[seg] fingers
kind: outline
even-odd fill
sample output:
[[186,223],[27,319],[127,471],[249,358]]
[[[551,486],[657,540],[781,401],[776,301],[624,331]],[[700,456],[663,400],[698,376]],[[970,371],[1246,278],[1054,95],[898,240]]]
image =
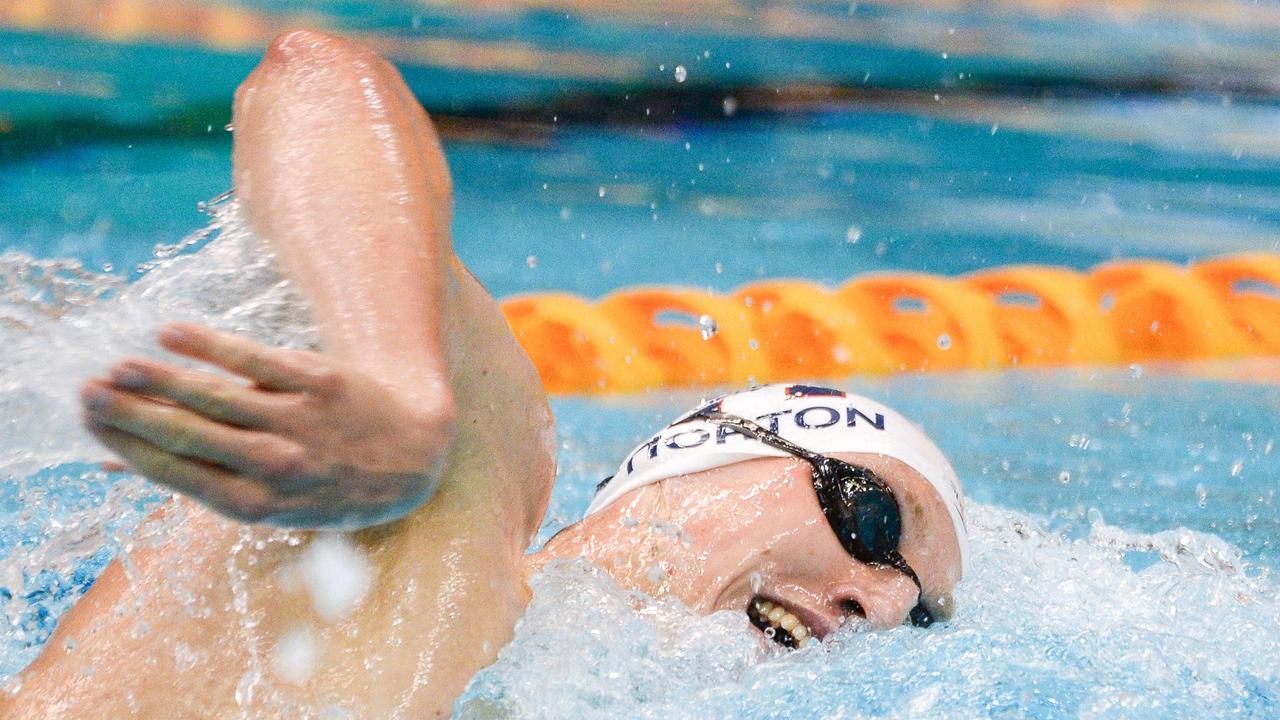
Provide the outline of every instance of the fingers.
[[87,418],[86,426],[102,443],[128,461],[132,466],[152,480],[182,494],[196,498],[209,505],[222,514],[244,522],[259,522],[268,517],[275,511],[276,503],[272,494],[266,486],[237,476],[223,469],[177,456],[128,433]]
[[158,334],[159,343],[169,351],[212,364],[254,381],[263,388],[289,392],[324,392],[330,389],[334,374],[311,353],[268,347],[244,338],[192,324],[176,323],[162,327]]
[[[99,381],[89,381],[82,390],[82,398],[89,422],[129,434],[164,452],[192,461],[201,461],[252,476],[279,480],[286,484],[304,460],[302,448],[289,440],[266,432],[236,428],[211,421],[188,410],[130,393],[118,391]],[[124,459],[146,474],[151,472],[127,455]]]
[[227,378],[200,371],[174,367],[151,361],[134,359],[126,361],[112,369],[110,376],[112,386],[118,389],[164,399],[186,407],[210,419],[246,428],[264,429],[280,423],[272,423],[273,417],[288,411],[282,399],[245,386]]

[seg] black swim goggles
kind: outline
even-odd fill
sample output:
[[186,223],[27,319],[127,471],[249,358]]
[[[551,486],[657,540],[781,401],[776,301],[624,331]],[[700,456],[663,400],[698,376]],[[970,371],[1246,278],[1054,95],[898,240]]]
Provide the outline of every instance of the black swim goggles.
[[891,489],[870,470],[830,457],[807,450],[750,420],[708,409],[691,414],[687,419],[702,419],[737,431],[742,434],[808,462],[812,467],[812,481],[822,511],[844,549],[855,559],[868,565],[892,567],[902,572],[914,582],[918,590],[918,601],[909,614],[912,625],[926,628],[936,620],[924,603],[920,579],[898,551],[902,533],[901,513]]

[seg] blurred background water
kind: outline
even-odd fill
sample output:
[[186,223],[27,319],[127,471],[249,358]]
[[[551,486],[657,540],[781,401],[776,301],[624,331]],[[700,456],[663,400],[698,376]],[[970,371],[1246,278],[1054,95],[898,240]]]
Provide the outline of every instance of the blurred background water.
[[[834,284],[862,272],[892,269],[953,274],[1006,263],[1048,263],[1082,269],[1118,256],[1188,260],[1229,252],[1280,249],[1280,5],[1238,0],[1191,2],[831,2],[496,0],[463,3],[408,1],[0,0],[0,329],[0,595],[8,623],[0,673],[20,670],[162,492],[88,464],[103,456],[75,425],[74,382],[122,353],[153,352],[148,333],[157,320],[185,316],[296,344],[269,275],[235,226],[199,252],[203,238],[147,275],[138,267],[207,222],[195,205],[230,188],[230,95],[278,30],[314,26],[354,36],[391,57],[441,128],[457,188],[456,251],[497,296],[555,288],[594,297],[641,282],[726,290],[762,277],[804,277]],[[1123,717],[1280,716],[1277,477],[1280,393],[1274,361],[850,379],[845,386],[882,397],[925,426],[956,464],[972,503],[977,569],[960,590],[961,615],[944,629],[848,636],[814,654],[763,656],[735,618],[700,619],[618,591],[581,568],[560,568],[539,583],[534,606],[501,662],[477,678],[459,713],[499,708],[520,717]],[[633,445],[699,395],[675,390],[642,397],[556,400],[563,449],[561,477],[542,537],[578,517],[594,484]]]

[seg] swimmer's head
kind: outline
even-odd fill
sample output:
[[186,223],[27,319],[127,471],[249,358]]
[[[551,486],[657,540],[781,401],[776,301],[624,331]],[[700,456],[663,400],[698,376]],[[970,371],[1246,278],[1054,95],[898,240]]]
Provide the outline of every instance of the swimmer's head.
[[951,593],[962,572],[965,538],[958,482],[944,457],[922,433],[899,414],[871,400],[823,388],[775,385],[723,397],[684,416],[629,455],[612,481],[604,482],[582,525],[573,529],[586,554],[624,583],[652,593],[673,594],[702,611],[742,609],[765,634],[792,646],[828,633],[849,619],[872,626],[892,626],[911,619],[918,624],[951,616]]

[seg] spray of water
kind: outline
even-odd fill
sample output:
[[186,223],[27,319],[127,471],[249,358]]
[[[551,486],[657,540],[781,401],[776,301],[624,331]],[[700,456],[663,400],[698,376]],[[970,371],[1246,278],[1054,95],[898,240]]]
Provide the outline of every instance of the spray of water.
[[[1075,541],[1046,530],[1028,515],[985,506],[970,507],[975,570],[958,591],[959,612],[951,622],[925,630],[908,627],[876,632],[851,623],[820,645],[792,653],[760,641],[741,611],[700,618],[675,602],[623,591],[591,566],[571,563],[554,566],[534,582],[535,597],[513,641],[495,665],[481,672],[457,706],[460,717],[585,718],[689,718],[1120,717],[1133,718],[1271,716],[1280,711],[1280,676],[1272,649],[1280,634],[1280,583],[1266,572],[1247,572],[1239,551],[1217,537],[1188,530],[1143,534],[1123,531],[1094,516],[1091,535]],[[1156,553],[1158,562],[1136,573],[1124,558],[1133,551]]]
[[0,381],[0,523],[6,535],[0,543],[0,604],[8,627],[0,660],[0,672],[11,674],[27,662],[49,634],[58,615],[79,597],[114,553],[131,540],[140,518],[166,494],[132,475],[105,473],[96,463],[110,457],[81,427],[77,391],[82,382],[126,355],[182,361],[159,350],[153,338],[158,324],[180,320],[198,322],[281,346],[314,347],[315,335],[303,303],[273,270],[271,256],[243,225],[235,199],[225,195],[207,206],[211,224],[176,245],[157,247],[156,259],[141,268],[141,277],[129,284],[120,276],[90,272],[74,259],[44,260],[13,252],[0,255]]

